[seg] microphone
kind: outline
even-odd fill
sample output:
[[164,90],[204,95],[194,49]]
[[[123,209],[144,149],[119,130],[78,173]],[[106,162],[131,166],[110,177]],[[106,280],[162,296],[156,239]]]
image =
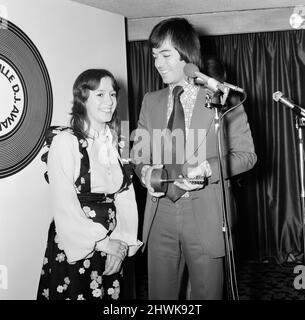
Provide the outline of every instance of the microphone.
[[287,97],[285,97],[283,93],[280,91],[276,91],[278,92],[273,93],[273,99],[277,102],[279,101],[285,105],[290,108],[294,111],[299,115],[303,117],[305,117],[305,110],[299,106],[290,101]]
[[239,92],[244,93],[244,89],[241,88],[237,86],[224,82],[220,82],[215,79],[208,76],[200,72],[199,73],[199,69],[195,64],[189,63],[187,63],[184,67],[184,71],[185,75],[191,78],[196,78],[195,81],[202,84],[212,91],[214,92],[221,91],[226,94],[228,88]]

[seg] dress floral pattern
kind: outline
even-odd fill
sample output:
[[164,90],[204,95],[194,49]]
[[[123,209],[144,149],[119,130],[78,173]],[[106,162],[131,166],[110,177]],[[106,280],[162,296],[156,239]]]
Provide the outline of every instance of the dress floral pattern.
[[[105,269],[106,253],[93,250],[88,256],[81,260],[68,263],[65,253],[59,243],[54,221],[50,225],[48,236],[47,246],[43,263],[37,296],[37,300],[101,300],[117,300],[120,296],[120,288],[122,272],[107,276],[102,275]],[[100,223],[108,230],[109,235],[116,225],[116,209],[114,203],[114,194],[99,194],[90,192],[90,170],[89,159],[86,147],[86,140],[78,138],[79,144],[79,149],[82,155],[81,159],[80,174],[75,184],[79,191],[78,198],[84,212],[87,217],[95,222]],[[120,190],[124,190],[130,182],[121,165],[123,173],[123,182]]]

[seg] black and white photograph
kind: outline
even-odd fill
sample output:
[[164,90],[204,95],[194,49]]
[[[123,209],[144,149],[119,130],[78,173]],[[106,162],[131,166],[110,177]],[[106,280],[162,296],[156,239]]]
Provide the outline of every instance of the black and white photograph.
[[218,300],[219,307],[247,301],[299,301],[305,299],[305,144],[305,1],[268,0],[0,0],[0,300],[54,301],[63,300],[91,300],[99,310],[99,317],[107,316],[184,315],[200,316],[210,301]]

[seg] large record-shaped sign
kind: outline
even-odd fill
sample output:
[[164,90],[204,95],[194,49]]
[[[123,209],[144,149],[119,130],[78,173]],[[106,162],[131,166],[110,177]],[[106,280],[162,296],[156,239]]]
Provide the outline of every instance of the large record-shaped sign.
[[51,84],[47,69],[41,56],[36,47],[26,34],[10,21],[0,18],[0,179],[14,174],[20,171],[32,161],[40,150],[44,142],[44,135],[46,128],[50,125],[51,121],[53,105]]

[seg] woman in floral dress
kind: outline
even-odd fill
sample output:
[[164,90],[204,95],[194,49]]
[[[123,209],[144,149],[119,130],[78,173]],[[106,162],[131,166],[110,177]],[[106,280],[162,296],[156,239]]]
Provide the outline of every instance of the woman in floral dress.
[[102,69],[89,69],[79,75],[73,86],[73,103],[71,115],[71,128],[50,133],[54,136],[47,156],[48,176],[52,206],[53,220],[49,229],[47,245],[38,291],[37,299],[63,300],[102,299],[106,300],[119,299],[122,270],[122,263],[125,257],[134,255],[141,245],[137,238],[138,216],[135,196],[130,174],[125,171],[117,149],[118,141],[116,112],[118,88],[116,80],[109,71]]

